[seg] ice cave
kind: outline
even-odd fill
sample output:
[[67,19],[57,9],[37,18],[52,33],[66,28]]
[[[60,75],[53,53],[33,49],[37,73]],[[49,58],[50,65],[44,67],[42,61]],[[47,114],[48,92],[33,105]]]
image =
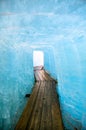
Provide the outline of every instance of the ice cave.
[[32,93],[33,86],[35,81],[34,76],[34,72],[33,68],[36,64],[36,66],[43,65],[45,69],[49,72],[54,79],[58,80],[58,86],[55,88],[59,96],[60,110],[61,110],[62,118],[65,130],[86,130],[86,1],[84,0],[0,0],[0,130],[14,130],[16,124],[28,100],[25,96],[28,93]]

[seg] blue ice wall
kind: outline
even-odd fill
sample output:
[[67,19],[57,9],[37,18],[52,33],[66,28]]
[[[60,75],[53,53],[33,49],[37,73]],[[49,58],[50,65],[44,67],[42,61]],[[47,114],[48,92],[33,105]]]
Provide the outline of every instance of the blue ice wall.
[[45,60],[45,67],[51,74],[53,76],[58,79],[58,85],[57,89],[59,96],[63,120],[66,130],[74,130],[74,128],[86,130],[86,93],[85,95],[86,87],[86,1],[84,0],[25,0],[0,0],[0,129],[7,130],[11,127],[12,130],[14,125],[16,121],[24,107],[26,100],[23,96],[28,92],[30,92],[34,82],[33,71],[33,50],[41,50],[44,52]]
[[[27,93],[31,93],[31,87],[32,89],[34,79],[33,78],[33,68],[32,53],[30,49],[25,46],[21,44],[22,45],[14,44],[10,44],[10,41],[5,41],[9,43],[1,42],[0,45],[0,61],[1,59],[0,66],[0,128],[1,130],[4,129],[6,130],[10,128],[11,126],[12,130],[21,113],[27,101],[25,98],[25,94]],[[4,37],[3,35],[2,39]],[[11,37],[7,38],[10,39],[10,38]]]

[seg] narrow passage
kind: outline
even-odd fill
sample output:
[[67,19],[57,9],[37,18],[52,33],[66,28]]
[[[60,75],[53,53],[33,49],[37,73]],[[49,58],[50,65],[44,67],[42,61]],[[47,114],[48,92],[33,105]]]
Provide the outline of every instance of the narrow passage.
[[34,71],[36,83],[35,84],[32,93],[24,110],[15,128],[15,130],[62,130],[64,129],[63,126],[61,114],[60,109],[58,96],[56,90],[56,80],[51,77],[50,74],[49,74],[44,70],[43,66],[37,66],[39,67],[34,67]]

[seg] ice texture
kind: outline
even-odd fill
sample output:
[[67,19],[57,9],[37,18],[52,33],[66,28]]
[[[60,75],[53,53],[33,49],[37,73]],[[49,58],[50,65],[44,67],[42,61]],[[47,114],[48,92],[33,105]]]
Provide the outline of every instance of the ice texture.
[[31,93],[34,82],[33,61],[33,51],[43,51],[44,55],[44,66],[47,71],[56,79],[58,79],[58,84],[57,91],[59,95],[60,104],[62,115],[64,125],[67,130],[74,130],[74,128],[86,130],[86,1],[84,0],[25,0],[0,0],[0,129],[3,130],[9,130],[9,129],[13,130],[17,121],[20,116],[27,101],[25,97],[25,93]]

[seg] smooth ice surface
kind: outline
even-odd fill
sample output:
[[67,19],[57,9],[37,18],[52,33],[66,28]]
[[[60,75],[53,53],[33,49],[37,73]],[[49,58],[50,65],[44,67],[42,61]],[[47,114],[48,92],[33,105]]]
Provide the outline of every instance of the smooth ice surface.
[[0,66],[0,129],[7,130],[8,130],[11,126],[12,130],[21,113],[25,104],[27,101],[27,99],[25,99],[25,94],[27,93],[31,93],[31,89],[33,86],[33,80],[34,82],[33,75],[33,63],[32,58],[32,54],[31,50],[24,45],[23,44],[19,45],[17,44],[13,45],[9,43],[1,43],[0,46],[0,61],[1,59]]
[[12,130],[17,122],[17,118],[21,113],[27,101],[24,97],[26,93],[30,93],[34,82],[33,65],[33,51],[43,51],[44,55],[44,65],[46,70],[50,72],[50,73],[54,78],[58,79],[58,85],[57,90],[59,94],[59,98],[60,102],[63,119],[64,125],[67,130],[74,130],[74,128],[86,130],[86,1],[84,0],[0,0],[0,129],[7,130],[11,127]]

